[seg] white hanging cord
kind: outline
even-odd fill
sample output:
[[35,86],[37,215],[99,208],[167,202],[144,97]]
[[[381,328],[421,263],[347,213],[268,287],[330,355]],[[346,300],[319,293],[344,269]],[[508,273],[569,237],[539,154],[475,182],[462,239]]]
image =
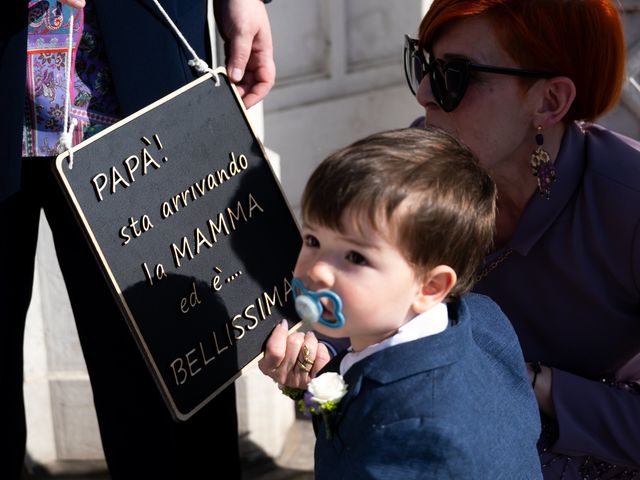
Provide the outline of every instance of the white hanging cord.
[[187,40],[161,5],[158,0],[152,0],[158,9],[162,14],[167,22],[172,28],[177,36],[182,42],[193,58],[188,61],[188,65],[194,67],[199,73],[212,73],[215,79],[215,85],[220,86],[220,80],[218,76],[209,66],[205,61],[198,57],[197,53],[193,49]]
[[[74,15],[75,9],[72,9],[69,24],[68,44],[66,61],[65,76],[65,96],[64,119],[63,130],[60,136],[59,148],[59,152],[69,151],[69,168],[73,169],[73,152],[72,148],[73,144],[72,135],[74,130],[78,123],[77,119],[73,118],[69,123],[70,112],[71,90],[71,72],[73,48],[73,35]],[[215,79],[215,85],[220,86],[220,80],[218,74],[213,71],[206,62],[200,58],[184,36],[157,0],[153,0],[156,6],[175,33],[182,42],[193,58],[188,61],[189,66],[194,67],[198,72],[203,73],[210,72]]]
[[73,9],[70,17],[69,26],[68,42],[65,73],[65,96],[64,117],[63,130],[60,136],[59,153],[69,150],[69,157],[68,161],[70,170],[73,168],[72,134],[78,122],[75,117],[69,122],[70,113],[71,91],[71,71],[73,48],[73,35],[74,15],[75,9]]

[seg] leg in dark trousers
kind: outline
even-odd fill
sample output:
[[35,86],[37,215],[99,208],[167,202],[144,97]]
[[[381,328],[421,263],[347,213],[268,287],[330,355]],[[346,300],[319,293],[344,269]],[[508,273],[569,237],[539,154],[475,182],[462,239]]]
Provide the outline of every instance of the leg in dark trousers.
[[[186,422],[175,422],[171,416],[99,268],[50,169],[43,163],[39,163],[39,176],[44,179],[40,193],[46,200],[43,207],[52,230],[57,254],[70,298],[81,344],[90,377],[102,440],[111,476],[114,480],[149,478],[202,479],[222,478],[220,473],[223,467],[234,473],[223,478],[240,478],[235,393],[232,385]],[[33,270],[33,258],[29,270]]]
[[31,297],[40,210],[40,202],[37,186],[27,173],[23,178],[23,190],[0,202],[0,251],[2,262],[0,273],[0,411],[1,420],[0,435],[3,446],[0,450],[0,478],[11,480],[20,479],[25,454],[26,430],[23,391],[23,347],[25,320]]

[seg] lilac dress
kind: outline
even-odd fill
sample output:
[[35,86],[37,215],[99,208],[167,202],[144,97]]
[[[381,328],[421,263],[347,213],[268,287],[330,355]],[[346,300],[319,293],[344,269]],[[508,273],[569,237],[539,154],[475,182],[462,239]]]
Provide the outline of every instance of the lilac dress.
[[486,258],[485,266],[504,257],[476,286],[475,291],[490,296],[502,307],[517,331],[526,361],[540,361],[553,369],[552,394],[558,421],[543,417],[543,430],[539,446],[545,479],[616,479],[640,478],[640,390],[636,382],[640,379],[640,143],[596,126],[571,124],[567,130],[556,163],[557,177],[548,200],[537,195],[530,200],[508,245]]
[[29,14],[27,56],[27,94],[25,100],[25,119],[23,131],[22,156],[57,156],[60,137],[64,123],[65,102],[67,97],[66,86],[66,73],[70,19],[74,13],[71,70],[72,77],[70,113],[79,123],[73,133],[73,143],[77,144],[83,139],[118,121],[118,113],[110,75],[108,71],[92,3],[89,1],[84,9],[75,10],[54,0],[29,1]]

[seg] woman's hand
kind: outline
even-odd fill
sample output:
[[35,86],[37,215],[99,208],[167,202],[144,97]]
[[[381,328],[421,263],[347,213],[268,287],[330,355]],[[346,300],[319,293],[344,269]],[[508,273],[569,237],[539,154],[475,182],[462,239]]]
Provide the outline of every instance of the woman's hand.
[[280,325],[276,326],[266,344],[264,356],[258,363],[260,370],[279,384],[293,388],[306,389],[308,382],[330,361],[330,355],[325,345],[319,342],[313,332],[294,332],[289,335],[286,319]]
[[60,0],[60,2],[74,8],[84,8],[86,4],[85,0]]
[[536,375],[532,363],[527,363],[527,367],[530,383],[535,379],[534,391],[539,408],[543,413],[552,418],[556,418],[554,405],[551,393],[552,379],[552,370],[544,365],[540,365],[540,372]]
[[219,30],[225,42],[226,66],[230,78],[235,84],[247,109],[264,98],[273,86],[276,72],[273,56],[272,36],[267,12],[265,6],[261,0],[216,0],[214,4],[216,21]]

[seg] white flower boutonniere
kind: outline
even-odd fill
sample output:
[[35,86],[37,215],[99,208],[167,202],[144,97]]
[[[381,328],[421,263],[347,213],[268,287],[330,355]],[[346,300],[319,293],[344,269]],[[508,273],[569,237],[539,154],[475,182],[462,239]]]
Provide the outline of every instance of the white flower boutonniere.
[[282,393],[295,400],[301,412],[307,414],[322,415],[325,423],[325,430],[327,439],[331,438],[330,424],[329,421],[331,416],[337,408],[340,401],[347,392],[348,386],[341,375],[335,372],[327,372],[311,380],[308,385],[306,391],[281,385],[280,388]]
[[308,385],[307,390],[310,395],[310,399],[321,408],[332,410],[336,408],[337,404],[344,396],[347,392],[347,385],[341,375],[335,372],[327,372],[311,380]]
[[303,412],[318,415],[322,415],[325,423],[325,430],[327,439],[331,438],[331,433],[329,420],[331,415],[337,408],[340,401],[347,392],[347,385],[342,376],[335,372],[327,372],[311,380],[302,399],[298,400],[299,407]]

